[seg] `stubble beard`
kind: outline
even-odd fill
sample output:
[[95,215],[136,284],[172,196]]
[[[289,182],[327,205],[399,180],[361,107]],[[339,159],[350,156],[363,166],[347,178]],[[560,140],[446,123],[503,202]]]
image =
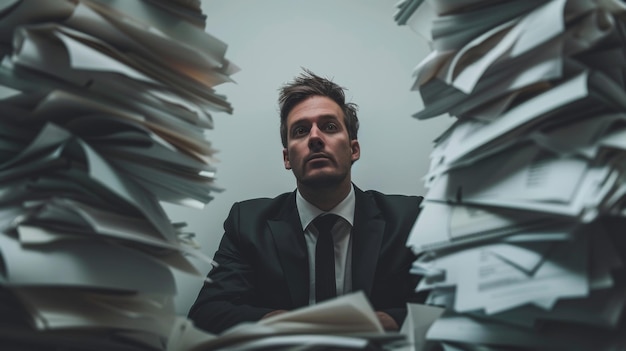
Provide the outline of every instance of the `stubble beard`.
[[347,179],[348,173],[341,173],[339,174],[323,174],[312,177],[302,177],[299,181],[300,184],[307,187],[311,189],[325,189],[334,188],[340,185]]

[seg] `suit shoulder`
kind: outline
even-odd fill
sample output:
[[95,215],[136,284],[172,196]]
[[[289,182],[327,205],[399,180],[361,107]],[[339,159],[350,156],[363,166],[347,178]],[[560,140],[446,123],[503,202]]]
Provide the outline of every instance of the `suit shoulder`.
[[372,190],[368,190],[363,192],[374,199],[378,202],[388,202],[393,203],[418,205],[423,201],[423,196],[412,195],[390,194],[385,194],[378,191]]
[[244,212],[253,212],[264,213],[276,211],[280,209],[285,203],[289,197],[293,195],[293,192],[287,192],[279,195],[273,198],[266,197],[249,199],[237,202],[233,206]]
[[416,219],[420,211],[420,207],[423,197],[421,196],[408,195],[390,194],[384,194],[380,192],[372,190],[364,191],[366,197],[370,197],[374,201],[375,205],[381,212],[384,217],[392,221],[405,220],[412,221]]

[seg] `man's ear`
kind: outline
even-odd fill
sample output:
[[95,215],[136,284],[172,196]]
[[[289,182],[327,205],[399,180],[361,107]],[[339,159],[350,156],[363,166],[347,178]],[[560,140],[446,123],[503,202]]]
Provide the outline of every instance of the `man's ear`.
[[291,167],[288,155],[288,151],[285,147],[283,150],[283,157],[285,169],[290,170],[291,170]]
[[352,164],[360,158],[360,145],[357,139],[350,140],[352,153],[351,158]]

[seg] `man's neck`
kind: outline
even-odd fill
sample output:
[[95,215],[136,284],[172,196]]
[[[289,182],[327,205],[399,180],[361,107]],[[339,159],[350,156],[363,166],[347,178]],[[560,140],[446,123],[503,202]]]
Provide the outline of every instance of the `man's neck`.
[[332,209],[345,199],[351,190],[352,184],[349,180],[333,186],[323,187],[315,186],[317,187],[309,187],[298,182],[298,189],[303,198],[315,206],[324,211],[328,211]]

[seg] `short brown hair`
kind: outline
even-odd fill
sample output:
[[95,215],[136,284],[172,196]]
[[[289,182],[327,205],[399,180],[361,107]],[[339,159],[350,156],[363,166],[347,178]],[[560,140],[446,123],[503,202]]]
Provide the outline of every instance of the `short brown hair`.
[[279,96],[280,120],[281,118],[280,129],[281,139],[283,147],[287,148],[287,117],[290,112],[296,105],[310,97],[315,96],[322,96],[330,98],[339,105],[344,115],[344,122],[347,128],[350,140],[357,139],[359,124],[357,114],[358,106],[353,103],[346,103],[344,90],[348,90],[327,79],[316,75],[306,68],[304,72],[298,76],[291,82],[286,84],[279,89]]

